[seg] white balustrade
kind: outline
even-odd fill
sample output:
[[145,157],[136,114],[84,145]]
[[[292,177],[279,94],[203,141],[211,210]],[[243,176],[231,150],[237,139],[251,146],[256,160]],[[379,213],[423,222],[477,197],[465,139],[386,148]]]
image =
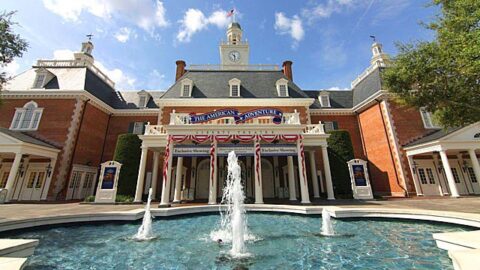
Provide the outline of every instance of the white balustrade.
[[306,126],[303,133],[306,134],[325,134],[324,125],[323,123],[319,122],[318,124],[306,125]]
[[146,125],[144,136],[145,135],[166,135],[167,133],[163,125],[151,125],[150,124]]

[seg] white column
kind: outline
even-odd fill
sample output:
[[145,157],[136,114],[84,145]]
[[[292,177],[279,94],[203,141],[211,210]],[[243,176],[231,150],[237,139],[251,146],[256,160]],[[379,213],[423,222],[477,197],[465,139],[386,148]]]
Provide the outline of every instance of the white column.
[[295,180],[293,158],[292,156],[287,156],[288,170],[288,176],[289,194],[290,200],[292,201],[297,199],[296,197]]
[[260,144],[257,140],[255,143],[254,154],[254,164],[255,184],[255,204],[263,204],[263,199],[262,178],[261,157],[260,148]]
[[41,195],[41,200],[46,200],[47,198],[50,185],[52,179],[55,171],[55,168],[57,160],[56,158],[51,158],[50,160],[50,164],[51,168],[50,175],[48,176],[44,186],[44,189]]
[[209,185],[209,199],[208,204],[216,204],[217,202],[217,141],[215,140],[212,142],[212,146],[210,156],[210,164]]
[[440,155],[442,162],[443,166],[447,179],[448,184],[451,192],[451,196],[454,197],[460,197],[451,169],[445,149],[440,151]]
[[163,177],[162,192],[160,206],[165,206],[169,205],[170,197],[170,193],[171,173],[173,157],[173,144],[172,142],[168,142],[167,144],[164,162],[163,171]]
[[156,194],[158,182],[158,169],[160,153],[158,152],[154,152],[153,157],[153,164],[152,181],[151,185],[152,191],[152,200],[156,199]]
[[301,202],[302,204],[306,204],[310,203],[308,187],[306,173],[305,162],[305,158],[304,151],[302,146],[302,142],[299,140],[297,143],[297,147],[298,163],[300,188],[301,198]]
[[177,160],[176,174],[175,185],[174,199],[173,202],[176,203],[177,203],[181,201],[181,190],[182,186],[181,184],[182,180],[183,168],[183,157],[178,157]]
[[22,153],[16,153],[15,156],[12,166],[10,170],[9,174],[5,188],[6,188],[8,193],[7,192],[6,202],[10,201],[13,195],[13,189],[16,177],[16,176],[18,172],[22,157]]
[[335,200],[333,186],[331,175],[327,146],[322,146],[322,154],[324,166],[325,182],[326,182],[327,198],[329,200]]
[[471,161],[475,176],[477,180],[477,184],[479,184],[480,186],[480,166],[479,162],[475,153],[475,149],[470,149],[468,150]]
[[144,184],[145,176],[145,171],[147,160],[148,148],[144,147],[142,147],[141,155],[138,174],[136,190],[135,195],[135,202],[142,202],[142,193]]
[[[448,194],[447,182],[444,178],[442,173],[437,169],[437,174],[439,179],[439,183],[441,192],[441,196],[444,196]],[[437,154],[433,154],[432,156],[435,167],[437,167],[439,163],[438,156]],[[443,188],[442,183],[442,181],[445,186]]]
[[408,156],[408,162],[413,180],[417,196],[422,196],[424,195],[420,186],[418,179],[416,168],[414,168],[414,163],[413,156]]
[[313,151],[309,151],[309,155],[311,174],[312,181],[314,196],[314,198],[319,198],[320,196],[318,180],[316,165],[315,158],[315,152]]
[[[197,157],[192,157],[191,160],[191,165],[190,178],[190,182],[188,196],[189,199],[193,201],[194,197],[195,192],[191,190],[196,188],[196,182],[197,164]],[[193,196],[190,196],[191,195]]]
[[279,193],[280,181],[279,177],[280,171],[278,164],[278,156],[274,156],[273,159],[274,181],[274,185],[275,189],[274,194],[277,198],[281,198]]

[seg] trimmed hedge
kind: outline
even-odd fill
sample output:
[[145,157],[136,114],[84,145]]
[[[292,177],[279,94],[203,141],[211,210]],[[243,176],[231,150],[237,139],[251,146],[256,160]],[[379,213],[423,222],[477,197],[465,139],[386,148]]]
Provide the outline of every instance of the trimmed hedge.
[[330,132],[330,136],[327,140],[328,144],[328,153],[334,190],[336,195],[344,195],[342,197],[352,197],[351,182],[347,162],[354,158],[353,146],[348,131],[342,130],[335,130]]
[[137,179],[138,175],[139,163],[141,155],[141,141],[136,134],[123,134],[118,136],[117,142],[114,155],[114,160],[122,164],[118,185],[117,195],[134,196],[135,192]]

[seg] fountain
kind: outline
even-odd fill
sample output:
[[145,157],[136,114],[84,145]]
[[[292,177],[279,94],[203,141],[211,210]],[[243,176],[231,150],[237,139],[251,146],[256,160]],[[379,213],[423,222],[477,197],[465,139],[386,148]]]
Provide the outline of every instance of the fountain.
[[225,206],[223,212],[221,208],[221,221],[219,230],[211,232],[211,237],[214,241],[231,242],[232,246],[230,251],[230,255],[235,258],[248,256],[245,247],[245,242],[248,236],[246,222],[244,203],[245,197],[241,180],[241,169],[234,151],[231,151],[228,156],[228,172],[226,184],[223,191],[222,202]]
[[325,236],[332,236],[334,235],[334,231],[333,226],[331,220],[331,216],[329,212],[326,208],[323,208],[322,213],[322,229],[321,234]]
[[145,211],[142,223],[137,232],[133,237],[134,240],[141,241],[145,241],[150,240],[155,238],[152,228],[152,218],[150,208],[152,192],[152,188],[150,188],[147,203],[145,207]]

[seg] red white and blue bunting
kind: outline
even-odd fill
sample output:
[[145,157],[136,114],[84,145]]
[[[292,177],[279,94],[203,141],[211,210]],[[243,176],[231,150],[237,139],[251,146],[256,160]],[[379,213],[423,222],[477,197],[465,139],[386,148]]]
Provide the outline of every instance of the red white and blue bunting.
[[269,143],[282,140],[288,142],[295,142],[300,139],[301,135],[295,134],[282,134],[284,135],[268,134],[257,135],[255,134],[240,134],[238,135],[171,135],[171,139],[173,142],[180,143],[184,142],[188,140],[194,141],[200,143],[206,142],[207,141],[211,141],[215,140],[219,142],[226,142],[234,140],[238,140],[240,142],[246,142],[244,143],[251,142],[257,140],[262,140]]

